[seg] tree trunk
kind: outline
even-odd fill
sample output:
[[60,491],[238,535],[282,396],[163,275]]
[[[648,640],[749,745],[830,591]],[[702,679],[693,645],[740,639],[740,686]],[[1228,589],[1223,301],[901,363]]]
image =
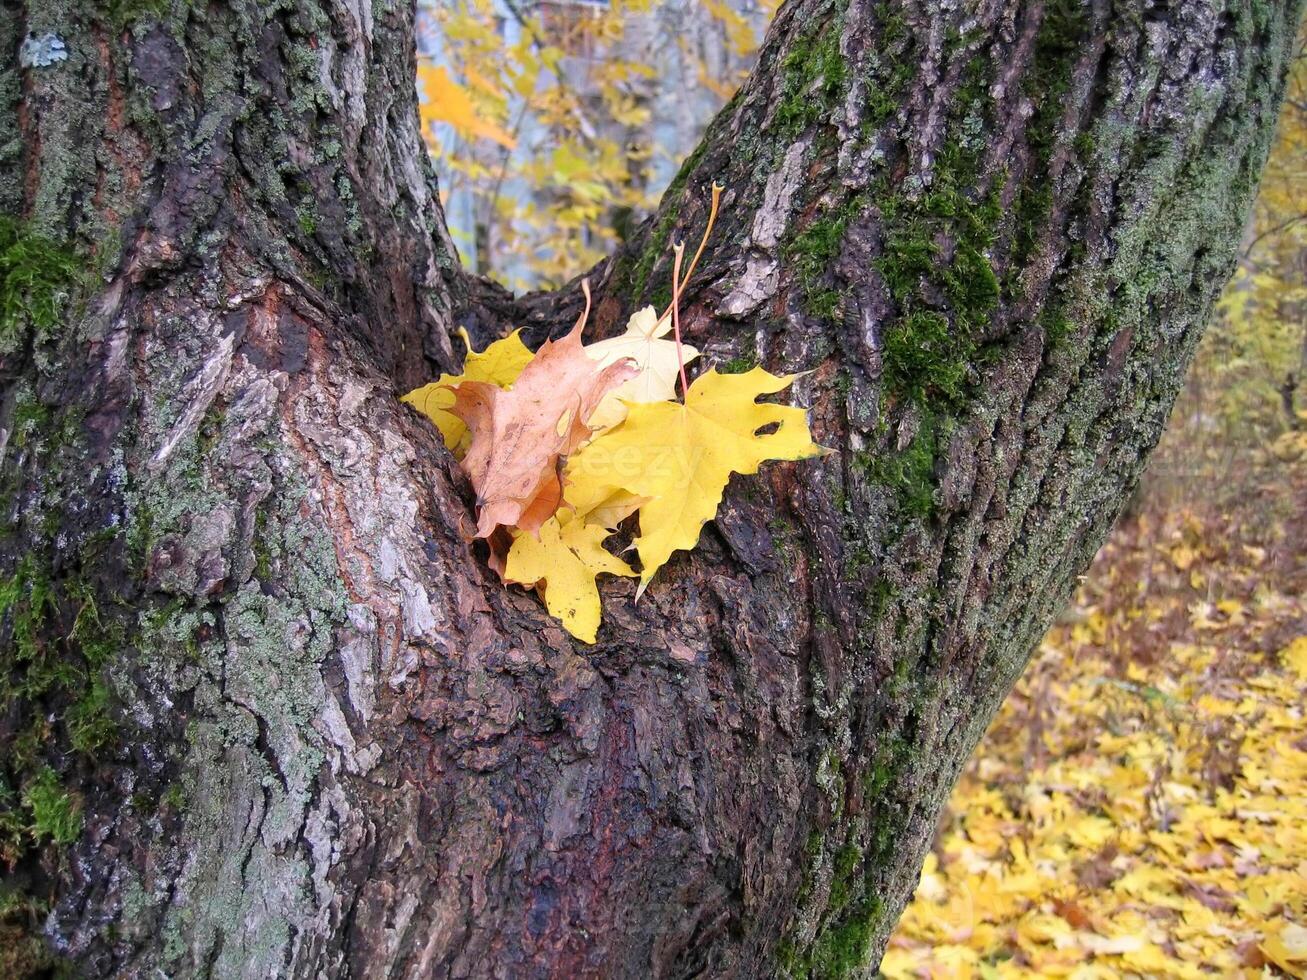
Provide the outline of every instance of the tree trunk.
[[459,325],[481,341],[524,322],[534,343],[576,314],[578,289],[517,299],[462,272],[445,228],[414,105],[413,9],[395,0],[197,3],[178,0],[53,1],[0,7],[3,210],[0,308],[3,480],[0,846],[9,865],[4,962],[40,964],[46,954],[18,938],[29,915],[56,955],[90,976],[830,976],[871,972],[906,900],[957,772],[1101,541],[1156,442],[1214,298],[1229,275],[1274,124],[1300,0],[923,4],[909,0],[791,0],[779,11],[754,72],[632,241],[594,271],[597,337],[669,293],[671,240],[701,231],[711,182],[725,184],[724,215],[686,301],[687,337],[713,360],[809,373],[795,387],[830,455],[734,483],[695,552],[676,557],[637,605],[630,580],[604,584],[605,623],[593,647],[571,641],[531,594],[501,586],[470,537],[472,493],[431,428],[394,397],[460,361]]

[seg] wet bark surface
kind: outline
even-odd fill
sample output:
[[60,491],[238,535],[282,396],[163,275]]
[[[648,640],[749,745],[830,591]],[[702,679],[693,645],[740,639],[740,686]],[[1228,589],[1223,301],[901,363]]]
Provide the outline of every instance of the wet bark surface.
[[579,289],[518,298],[461,272],[443,221],[414,106],[411,8],[344,1],[290,4],[6,4],[0,34],[13,59],[0,82],[4,128],[18,136],[0,149],[7,269],[31,269],[0,324],[4,512],[0,732],[9,748],[0,805],[8,888],[23,895],[49,948],[91,976],[830,976],[870,972],[912,888],[955,775],[1109,528],[1157,439],[1213,300],[1228,277],[1270,138],[1300,6],[1295,2],[875,4],[797,0],[781,8],[754,73],[632,241],[594,271],[596,337],[670,293],[670,240],[698,237],[713,181],[725,185],[724,215],[687,298],[687,338],[720,365],[809,372],[794,388],[831,455],[735,482],[695,553],[677,556],[637,605],[628,581],[604,584],[605,622],[593,647],[571,640],[531,594],[500,586],[474,542],[471,491],[436,435],[395,396],[457,364],[459,326],[481,342],[521,325],[534,344],[576,316]]

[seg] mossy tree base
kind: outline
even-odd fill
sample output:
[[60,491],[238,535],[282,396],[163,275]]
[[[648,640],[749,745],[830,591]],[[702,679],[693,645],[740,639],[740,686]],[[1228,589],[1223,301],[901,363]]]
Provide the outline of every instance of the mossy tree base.
[[1159,434],[1209,310],[1229,271],[1270,138],[1300,2],[953,5],[793,0],[780,10],[753,78],[716,120],[653,217],[593,273],[598,334],[666,291],[672,239],[697,237],[714,180],[726,186],[723,217],[686,300],[686,337],[719,364],[810,372],[794,386],[831,458],[770,469],[731,490],[696,552],[676,558],[637,606],[629,582],[605,585],[606,623],[594,647],[573,643],[531,595],[501,587],[466,534],[472,503],[466,483],[430,428],[394,397],[454,364],[459,326],[481,342],[519,325],[535,343],[576,316],[579,289],[516,298],[461,271],[444,225],[414,111],[412,13],[407,4],[118,2],[96,6],[61,0],[0,10],[0,36],[14,56],[0,79],[0,202],[15,219],[0,226],[0,491],[6,520],[0,550],[0,855],[7,868],[0,927],[31,972],[58,961],[91,976],[832,976],[869,974],[907,898],[956,773],[1112,523]]

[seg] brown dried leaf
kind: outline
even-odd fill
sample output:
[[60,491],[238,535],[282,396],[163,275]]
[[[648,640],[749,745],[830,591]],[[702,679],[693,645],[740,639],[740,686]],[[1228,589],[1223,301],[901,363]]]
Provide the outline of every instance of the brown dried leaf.
[[479,537],[488,537],[498,526],[515,527],[534,533],[557,509],[563,497],[558,470],[560,457],[573,451],[592,431],[587,421],[605,394],[638,373],[634,362],[620,361],[600,369],[585,352],[580,340],[584,317],[566,337],[545,343],[508,391],[484,382],[465,382],[454,387],[455,403],[449,410],[463,420],[471,434],[470,448],[462,463],[477,493]]

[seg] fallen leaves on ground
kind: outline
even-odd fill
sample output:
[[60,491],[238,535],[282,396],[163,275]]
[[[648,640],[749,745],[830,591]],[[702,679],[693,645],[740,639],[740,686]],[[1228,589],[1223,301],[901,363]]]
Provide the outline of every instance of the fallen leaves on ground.
[[1307,602],[1307,561],[1303,555],[1307,492],[1299,491],[1291,516],[1257,540],[1246,540],[1238,521],[1181,513],[1160,522],[1147,517],[1119,529],[1098,560],[1071,613],[1054,629],[994,723],[952,797],[941,835],[927,860],[918,890],[887,950],[881,969],[888,978],[1307,977]]

